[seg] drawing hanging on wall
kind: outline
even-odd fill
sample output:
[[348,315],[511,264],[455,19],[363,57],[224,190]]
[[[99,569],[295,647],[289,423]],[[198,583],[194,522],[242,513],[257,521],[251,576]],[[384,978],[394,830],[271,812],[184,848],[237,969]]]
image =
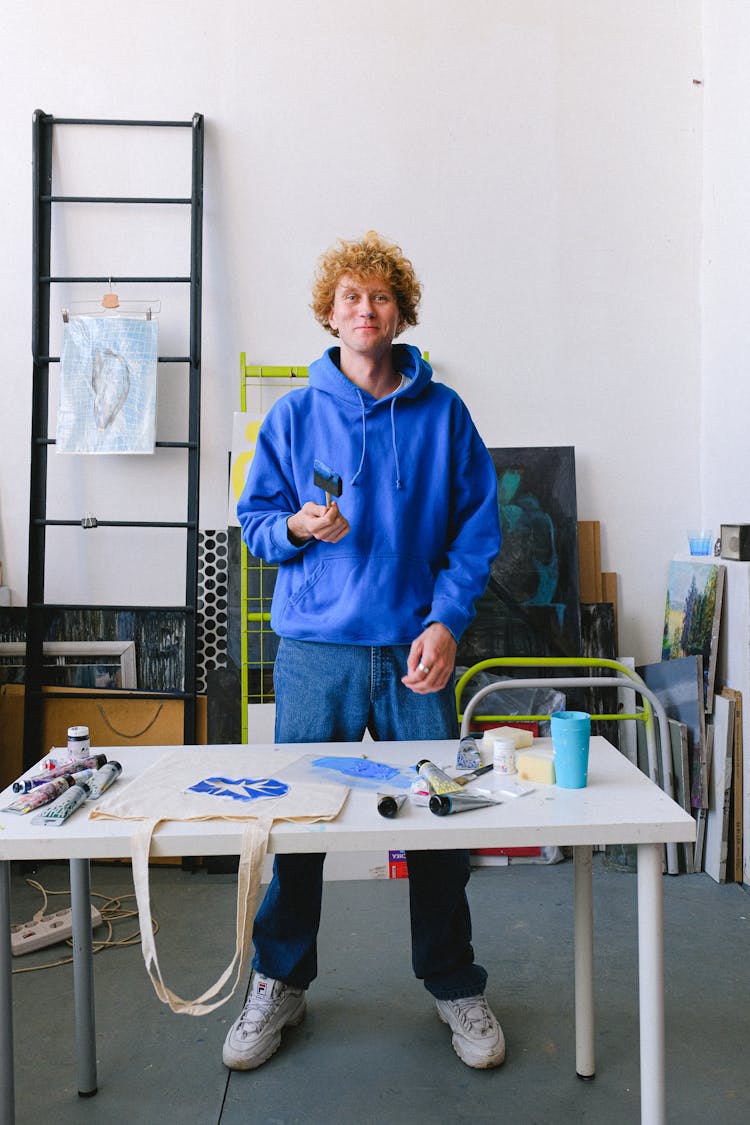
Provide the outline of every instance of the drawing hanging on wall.
[[74,316],[65,323],[61,361],[56,446],[57,453],[114,453],[149,454],[154,452],[156,426],[158,321],[154,318]]
[[580,656],[580,631],[575,457],[574,447],[490,448],[498,482],[498,500],[503,537],[502,548],[493,563],[487,590],[477,604],[477,616],[460,643],[457,663],[466,666],[493,656]]
[[713,706],[714,686],[719,643],[719,634],[725,567],[719,564],[683,561],[672,561],[669,566],[662,646],[662,659],[667,660],[700,654],[703,660],[704,692],[704,706],[706,713],[711,713]]

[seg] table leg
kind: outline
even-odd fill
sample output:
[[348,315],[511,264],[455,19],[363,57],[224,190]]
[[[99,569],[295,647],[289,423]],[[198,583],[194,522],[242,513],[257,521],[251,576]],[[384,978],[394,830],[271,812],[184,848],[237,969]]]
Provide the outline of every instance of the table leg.
[[639,960],[640,1034],[641,1110],[641,1125],[665,1125],[666,1115],[664,1008],[663,917],[662,872],[662,844],[640,844],[637,856]]
[[14,1061],[13,1042],[12,989],[11,911],[10,906],[10,861],[0,861],[0,988],[2,992],[0,999],[0,1120],[8,1125],[15,1123]]
[[73,957],[75,1032],[78,1084],[79,1096],[92,1097],[97,1091],[92,935],[90,892],[90,868],[88,859],[70,859],[70,869]]
[[576,1072],[579,1078],[591,1081],[595,1076],[594,1015],[593,918],[592,864],[592,846],[575,846],[574,851],[574,917]]

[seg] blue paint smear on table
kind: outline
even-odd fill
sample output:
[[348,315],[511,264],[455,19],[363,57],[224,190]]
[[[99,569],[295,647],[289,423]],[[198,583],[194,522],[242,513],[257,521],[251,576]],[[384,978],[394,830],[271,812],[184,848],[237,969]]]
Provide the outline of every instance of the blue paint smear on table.
[[379,783],[386,782],[391,786],[407,789],[414,777],[414,772],[404,773],[398,767],[366,758],[351,756],[324,756],[313,760],[311,764],[319,770],[331,771],[344,776],[353,784],[377,786]]

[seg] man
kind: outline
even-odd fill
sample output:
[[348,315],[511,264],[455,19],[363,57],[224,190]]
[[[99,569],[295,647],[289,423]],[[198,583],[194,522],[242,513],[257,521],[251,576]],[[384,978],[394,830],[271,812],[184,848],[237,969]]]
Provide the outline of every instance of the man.
[[[465,406],[452,390],[432,381],[432,371],[415,347],[392,343],[405,327],[416,324],[421,289],[411,263],[398,248],[371,231],[358,242],[341,241],[322,256],[313,291],[313,312],[339,342],[309,368],[309,386],[284,396],[271,408],[260,430],[248,480],[237,509],[243,536],[253,554],[279,566],[270,623],[281,639],[274,669],[277,742],[360,741],[367,728],[376,740],[453,739],[458,733],[452,682],[457,642],[472,618],[500,543],[495,471]],[[502,1031],[484,997],[486,970],[474,961],[466,887],[471,869],[465,851],[408,852],[413,970],[436,1000],[439,1017],[451,1027],[456,1054],[472,1068],[500,1066],[506,1053]],[[223,1059],[230,1069],[253,1069],[267,1060],[279,1046],[282,1028],[304,1018],[307,988],[317,974],[316,943],[320,914],[324,855],[277,855],[272,880],[254,925],[254,973],[248,1002],[226,1037]],[[316,462],[323,482],[328,474],[340,501],[314,483]]]

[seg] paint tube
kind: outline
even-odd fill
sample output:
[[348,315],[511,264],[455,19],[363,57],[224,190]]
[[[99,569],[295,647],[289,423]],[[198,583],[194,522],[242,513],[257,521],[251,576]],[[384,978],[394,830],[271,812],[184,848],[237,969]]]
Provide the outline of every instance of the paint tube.
[[407,799],[407,794],[388,794],[378,793],[377,809],[380,815],[387,818],[392,818],[396,817]]
[[92,777],[88,781],[90,799],[96,799],[119,777],[122,772],[122,767],[120,763],[114,760],[110,760],[93,773]]
[[49,756],[40,763],[42,771],[51,771],[61,765],[66,764],[70,760],[67,758],[57,758]]
[[440,794],[459,791],[462,785],[438,767],[428,760],[421,760],[417,765],[417,771],[428,783],[433,794]]
[[79,784],[84,781],[88,782],[94,775],[95,771],[89,768],[79,770],[74,773],[69,775],[65,775],[69,780],[71,786],[74,785]]
[[481,754],[476,742],[473,736],[467,735],[460,739],[457,753],[456,766],[460,769],[475,769],[482,765]]
[[34,823],[41,823],[47,826],[59,826],[67,820],[87,799],[89,795],[89,785],[87,781],[82,781],[78,784],[72,785],[69,789],[40,812],[34,819]]
[[426,779],[417,774],[412,781],[409,790],[409,798],[412,803],[419,806],[426,806],[428,805],[431,792],[429,784]]
[[435,794],[430,799],[429,808],[436,816],[446,816],[452,814],[490,806],[499,805],[501,802],[488,797],[463,792],[453,793],[445,794]]
[[493,768],[492,764],[478,766],[470,773],[452,777],[427,760],[422,760],[417,767],[419,774],[427,780],[433,793],[441,793],[457,791],[466,785],[489,771]]
[[95,770],[104,765],[107,759],[105,754],[97,754],[89,757],[64,762],[53,769],[48,769],[43,772],[24,779],[20,779],[12,784],[13,792],[27,792],[32,789],[46,783],[51,779],[67,776],[87,768]]
[[25,814],[54,800],[67,791],[73,783],[71,775],[68,775],[52,779],[43,785],[39,785],[20,796],[2,811],[13,813]]

